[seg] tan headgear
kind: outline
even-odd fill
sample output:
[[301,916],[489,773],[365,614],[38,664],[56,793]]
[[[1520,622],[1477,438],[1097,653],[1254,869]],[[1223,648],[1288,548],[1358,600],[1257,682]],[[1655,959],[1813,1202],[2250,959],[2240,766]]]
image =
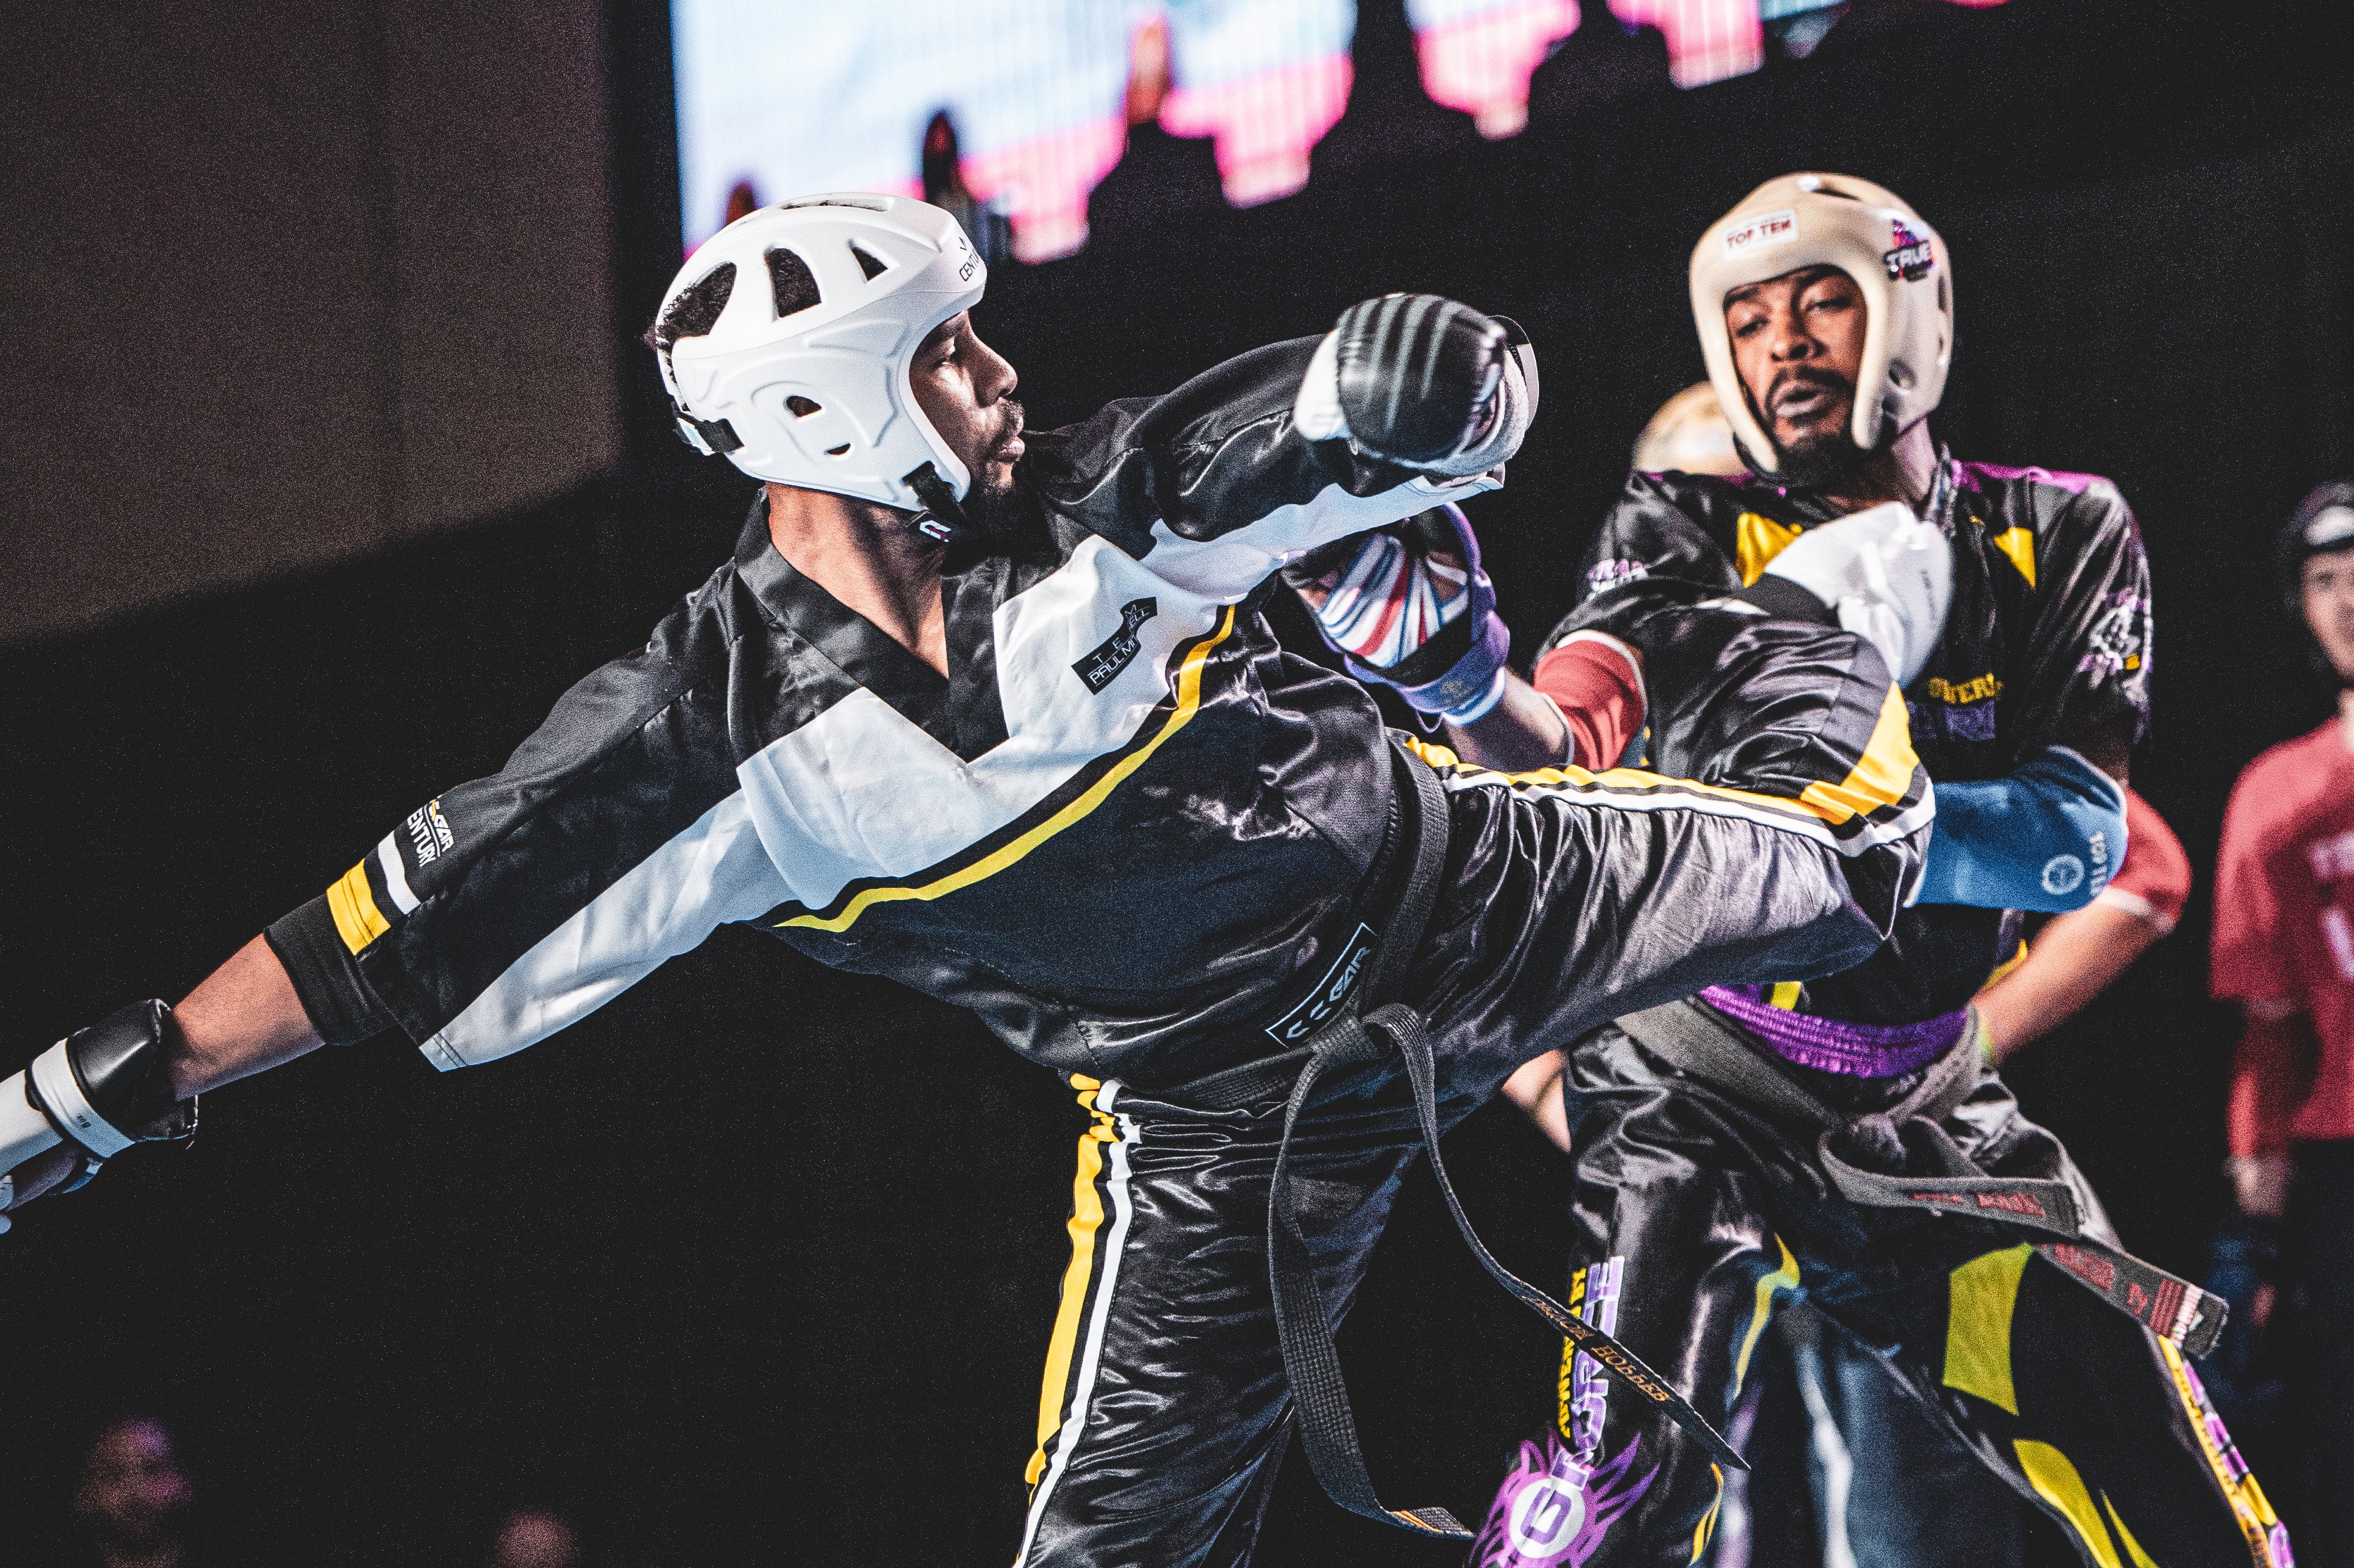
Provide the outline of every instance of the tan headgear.
[[1763,476],[1776,472],[1781,455],[1751,408],[1735,369],[1724,313],[1724,297],[1732,290],[1814,266],[1833,266],[1851,277],[1867,303],[1867,326],[1850,430],[1855,445],[1869,452],[1893,439],[1936,408],[1946,383],[1954,339],[1950,261],[1944,240],[1893,193],[1864,180],[1836,175],[1799,174],[1762,185],[1702,235],[1693,252],[1690,270],[1691,303],[1710,376],[1743,453]]

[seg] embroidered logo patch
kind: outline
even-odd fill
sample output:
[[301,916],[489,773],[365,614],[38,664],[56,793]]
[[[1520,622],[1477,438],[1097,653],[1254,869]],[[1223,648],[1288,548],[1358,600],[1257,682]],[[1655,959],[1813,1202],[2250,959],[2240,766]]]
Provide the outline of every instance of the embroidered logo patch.
[[1911,230],[1905,222],[1900,218],[1892,220],[1892,249],[1883,254],[1882,260],[1890,279],[1912,281],[1926,277],[1935,268],[1934,249],[1928,240]]
[[1140,651],[1140,628],[1157,614],[1157,600],[1147,598],[1129,601],[1121,609],[1122,628],[1071,666],[1091,693],[1098,695],[1131,663]]

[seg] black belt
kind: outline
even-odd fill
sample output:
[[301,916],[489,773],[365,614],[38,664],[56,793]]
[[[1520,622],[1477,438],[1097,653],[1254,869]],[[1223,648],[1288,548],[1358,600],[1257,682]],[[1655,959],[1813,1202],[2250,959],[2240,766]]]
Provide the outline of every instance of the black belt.
[[2194,1358],[2212,1351],[2229,1311],[2223,1299],[2085,1233],[2073,1189],[2062,1181],[1986,1175],[1939,1124],[1984,1081],[1987,1072],[1972,1034],[1929,1070],[1925,1081],[1882,1114],[1935,1170],[1921,1175],[1882,1173],[1850,1164],[1832,1149],[1833,1138],[1855,1122],[1826,1106],[1762,1056],[1705,1007],[1688,1000],[1621,1018],[1617,1025],[1670,1065],[1742,1102],[1806,1126],[1816,1135],[1816,1155],[1838,1192],[1857,1205],[1961,1214],[2064,1239],[2036,1242],[2034,1249],[2079,1283]]
[[1434,1056],[1425,1021],[1416,1010],[1394,999],[1405,981],[1437,899],[1446,856],[1449,814],[1443,787],[1427,765],[1395,748],[1398,807],[1370,886],[1393,881],[1383,868],[1403,862],[1408,869],[1359,1002],[1317,1030],[1301,1049],[1204,1077],[1168,1093],[1172,1101],[1207,1110],[1237,1110],[1288,1090],[1281,1137],[1270,1182],[1268,1250],[1274,1311],[1285,1372],[1299,1410],[1301,1442],[1314,1473],[1331,1500],[1353,1512],[1430,1536],[1469,1540],[1472,1535],[1445,1508],[1389,1509],[1380,1501],[1368,1475],[1335,1346],[1297,1213],[1288,1164],[1295,1125],[1324,1073],[1403,1057],[1431,1168],[1463,1239],[1490,1276],[1605,1369],[1681,1425],[1730,1468],[1748,1468],[1729,1444],[1662,1378],[1618,1342],[1499,1265],[1477,1235],[1443,1167],[1437,1118]]

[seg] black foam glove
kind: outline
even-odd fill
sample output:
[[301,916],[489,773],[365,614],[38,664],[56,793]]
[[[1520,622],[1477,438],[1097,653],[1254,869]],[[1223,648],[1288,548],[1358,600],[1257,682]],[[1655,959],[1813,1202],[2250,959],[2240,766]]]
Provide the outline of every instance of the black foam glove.
[[1479,472],[1511,454],[1532,408],[1534,389],[1513,351],[1527,339],[1511,323],[1436,295],[1393,294],[1361,302],[1341,314],[1332,335],[1335,398],[1348,434],[1364,452],[1402,466],[1442,472]]

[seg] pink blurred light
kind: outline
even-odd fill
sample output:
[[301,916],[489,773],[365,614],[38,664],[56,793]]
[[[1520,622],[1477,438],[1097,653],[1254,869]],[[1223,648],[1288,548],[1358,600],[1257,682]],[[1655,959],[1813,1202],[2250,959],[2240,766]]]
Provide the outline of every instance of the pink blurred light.
[[1609,0],[1610,10],[1624,22],[1658,27],[1668,45],[1671,78],[1679,87],[1691,88],[1759,69],[1764,62],[1763,33],[1757,0]]
[[1014,252],[1024,262],[1036,262],[1071,255],[1083,247],[1089,232],[1086,207],[1090,193],[1118,162],[1125,149],[1127,128],[1124,112],[1117,112],[1021,143],[967,156],[961,165],[967,184],[982,201],[1002,198],[1013,228]]
[[1264,72],[1204,87],[1177,87],[1172,90],[1161,112],[1161,122],[1171,133],[1185,137],[1215,136],[1217,162],[1227,200],[1241,207],[1295,194],[1308,184],[1310,151],[1343,113],[1353,79],[1352,62],[1345,53],[1295,62]]
[[1421,30],[1416,39],[1422,80],[1429,96],[1443,106],[1472,114],[1481,133],[1492,139],[1515,134],[1526,126],[1530,79],[1553,41],[1574,33],[1582,19],[1578,0],[1517,0],[1511,5],[1464,20]]

